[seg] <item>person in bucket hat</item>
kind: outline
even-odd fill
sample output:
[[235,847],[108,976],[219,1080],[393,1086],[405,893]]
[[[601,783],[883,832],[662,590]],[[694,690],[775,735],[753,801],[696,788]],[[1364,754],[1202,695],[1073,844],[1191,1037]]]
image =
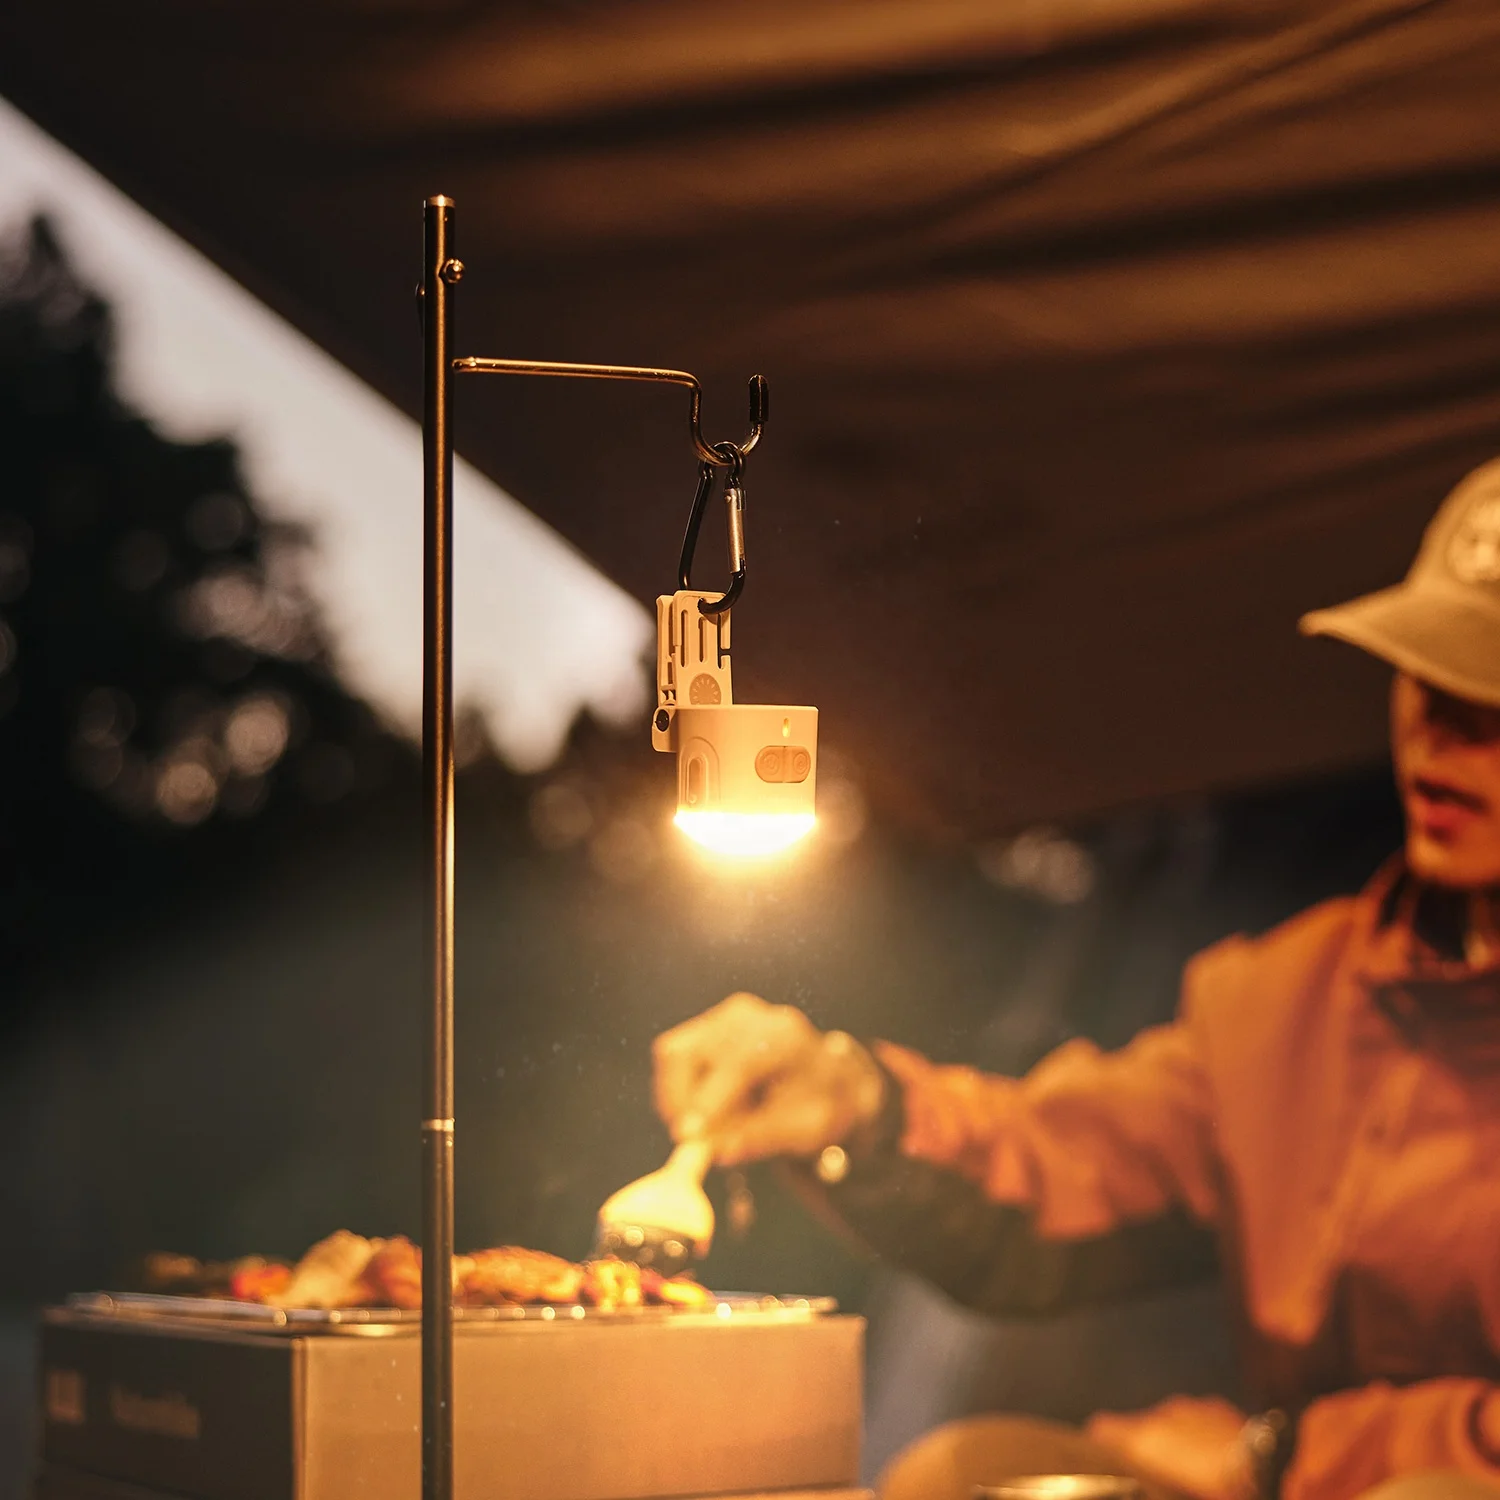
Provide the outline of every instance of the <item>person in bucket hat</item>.
[[1441,886],[1478,892],[1482,898],[1469,902],[1468,945],[1493,941],[1491,887],[1500,886],[1500,791],[1493,748],[1500,725],[1500,463],[1500,459],[1475,470],[1454,489],[1429,525],[1408,576],[1398,585],[1302,617],[1303,632],[1348,641],[1396,667],[1392,693],[1392,752],[1407,821],[1406,862],[1413,874]]
[[1392,664],[1391,748],[1407,823],[1404,848],[1359,895],[1323,903],[1259,938],[1232,937],[1187,966],[1178,1017],[1111,1053],[1073,1039],[1019,1080],[938,1064],[893,1043],[820,1033],[800,1011],[739,994],[657,1038],[657,1108],[677,1139],[708,1139],[720,1164],[780,1158],[817,1209],[876,1252],[920,1274],[961,1302],[999,1316],[1034,1316],[1156,1292],[1221,1269],[1244,1332],[1244,1404],[1181,1396],[1142,1414],[1098,1414],[1083,1431],[998,1414],[944,1425],[896,1458],[879,1480],[883,1500],[968,1500],[974,1485],[1041,1470],[1134,1474],[1151,1493],[1219,1500],[1350,1500],[1377,1490],[1409,1500],[1500,1495],[1500,871],[1500,461],[1468,475],[1439,510],[1403,583],[1303,618],[1303,631],[1352,643]]

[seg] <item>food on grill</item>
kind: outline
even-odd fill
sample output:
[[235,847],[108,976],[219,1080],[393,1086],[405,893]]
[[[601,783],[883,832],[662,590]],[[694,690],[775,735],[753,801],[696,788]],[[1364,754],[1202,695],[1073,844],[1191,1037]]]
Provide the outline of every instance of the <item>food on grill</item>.
[[413,1309],[422,1306],[421,1252],[403,1235],[379,1243],[361,1275],[357,1289],[368,1294],[365,1299],[371,1305]]
[[[166,1294],[222,1298],[244,1298],[238,1286],[275,1287],[284,1285],[290,1276],[290,1268],[285,1263],[270,1261],[261,1256],[247,1256],[230,1262],[202,1261],[185,1255],[157,1252],[148,1255],[127,1269],[122,1279],[126,1288]],[[258,1294],[250,1300],[264,1300]]]
[[601,1258],[584,1263],[585,1295],[590,1302],[601,1307],[640,1306],[646,1299],[648,1286],[660,1287],[665,1282],[658,1276],[652,1281],[652,1273],[633,1263],[613,1258]]
[[328,1308],[357,1304],[363,1301],[364,1272],[384,1242],[370,1240],[341,1229],[314,1245],[293,1268],[287,1284],[278,1291],[267,1292],[257,1299],[279,1307]]
[[502,1247],[455,1258],[455,1298],[468,1306],[510,1302],[533,1303],[577,1303],[585,1299],[591,1265],[580,1265],[546,1253],[512,1247]]
[[[312,1247],[294,1266],[253,1256],[227,1264],[204,1263],[176,1255],[152,1255],[142,1264],[140,1279],[145,1290],[231,1298],[283,1308],[379,1307],[413,1309],[421,1307],[421,1249],[403,1236],[371,1240],[342,1229]],[[668,1278],[633,1263],[607,1257],[576,1263],[540,1251],[507,1246],[454,1256],[454,1300],[460,1306],[585,1305],[607,1310],[647,1306],[699,1307],[713,1303],[712,1293],[686,1276]]]
[[254,1263],[237,1268],[230,1278],[225,1295],[236,1300],[265,1303],[273,1296],[280,1293],[291,1282],[292,1268],[284,1263],[267,1261],[257,1257]]

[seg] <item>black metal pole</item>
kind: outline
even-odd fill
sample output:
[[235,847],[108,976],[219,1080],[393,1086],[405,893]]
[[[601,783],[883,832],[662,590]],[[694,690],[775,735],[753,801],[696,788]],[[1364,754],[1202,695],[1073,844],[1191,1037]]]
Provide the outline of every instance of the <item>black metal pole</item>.
[[452,654],[452,434],[448,423],[452,382],[452,290],[463,270],[453,255],[454,203],[439,194],[426,200],[424,214],[423,326],[424,330],[424,667],[423,697],[424,903],[428,997],[423,1090],[423,1301],[421,1366],[422,1500],[451,1500],[453,1489],[453,1362],[452,1273],[454,1205],[453,1148],[453,907],[454,872]]

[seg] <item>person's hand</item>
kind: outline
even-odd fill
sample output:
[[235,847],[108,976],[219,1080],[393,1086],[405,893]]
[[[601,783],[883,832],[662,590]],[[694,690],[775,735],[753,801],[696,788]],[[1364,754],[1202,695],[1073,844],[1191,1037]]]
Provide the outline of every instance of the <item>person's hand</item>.
[[1474,1425],[1479,1444],[1487,1459],[1493,1462],[1500,1454],[1500,1394],[1490,1388],[1478,1400],[1474,1412]]
[[821,1033],[800,1011],[741,992],[658,1037],[653,1047],[656,1108],[676,1141],[704,1139],[712,1143],[716,1162],[726,1165],[781,1155],[812,1158],[831,1145],[842,1144],[880,1114],[885,1077],[868,1052],[844,1032]]
[[1139,1414],[1098,1413],[1086,1424],[1089,1436],[1118,1453],[1137,1474],[1200,1500],[1247,1500],[1254,1486],[1240,1437],[1246,1421],[1245,1415],[1224,1399],[1179,1397]]

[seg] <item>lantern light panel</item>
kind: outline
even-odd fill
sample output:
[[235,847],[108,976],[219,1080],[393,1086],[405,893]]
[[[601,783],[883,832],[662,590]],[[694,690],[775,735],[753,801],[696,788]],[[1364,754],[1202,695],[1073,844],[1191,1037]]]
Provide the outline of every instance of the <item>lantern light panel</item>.
[[699,603],[714,603],[719,596],[689,589],[658,597],[657,706],[651,739],[655,749],[676,754],[677,810],[674,821],[686,835],[713,853],[737,857],[771,856],[798,842],[814,828],[818,713],[814,707],[733,703],[729,611],[704,613]]

